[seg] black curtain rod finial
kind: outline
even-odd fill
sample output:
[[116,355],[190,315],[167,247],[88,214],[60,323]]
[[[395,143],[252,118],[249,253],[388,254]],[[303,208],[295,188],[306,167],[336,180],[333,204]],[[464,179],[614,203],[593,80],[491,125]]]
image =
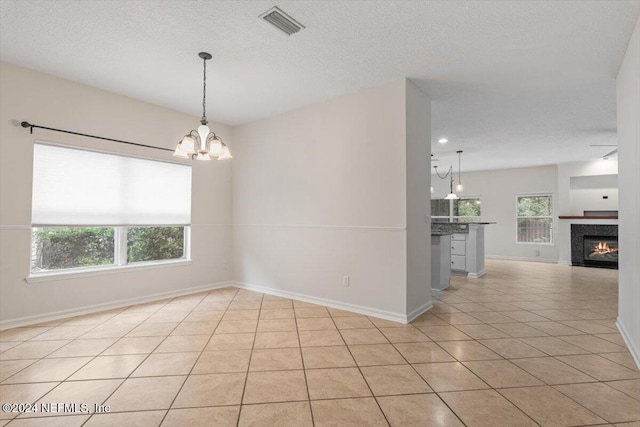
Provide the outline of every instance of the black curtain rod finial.
[[24,128],[28,128],[32,126],[29,122],[25,121],[23,121],[22,120],[21,125]]

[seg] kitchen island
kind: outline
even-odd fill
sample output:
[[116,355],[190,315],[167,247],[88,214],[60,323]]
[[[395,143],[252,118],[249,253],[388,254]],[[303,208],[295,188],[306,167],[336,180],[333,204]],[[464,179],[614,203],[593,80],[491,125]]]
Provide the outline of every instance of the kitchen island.
[[449,231],[432,231],[431,236],[431,287],[432,295],[439,296],[441,291],[449,287],[451,272],[451,243],[451,236],[453,233]]
[[[451,258],[450,263],[453,274],[462,274],[472,278],[479,278],[485,274],[484,231],[484,226],[496,223],[484,222],[458,223],[440,222],[432,222],[432,233],[443,232],[447,232],[451,233]],[[433,244],[433,235],[432,237],[432,246]]]

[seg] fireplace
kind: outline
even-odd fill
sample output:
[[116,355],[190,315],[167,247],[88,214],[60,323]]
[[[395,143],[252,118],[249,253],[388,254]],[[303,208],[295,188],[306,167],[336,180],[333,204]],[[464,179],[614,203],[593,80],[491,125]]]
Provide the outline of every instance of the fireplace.
[[587,266],[617,268],[618,262],[618,238],[614,236],[583,236],[583,250],[584,264]]
[[571,224],[571,265],[576,266],[611,268],[618,269],[618,226],[605,224]]

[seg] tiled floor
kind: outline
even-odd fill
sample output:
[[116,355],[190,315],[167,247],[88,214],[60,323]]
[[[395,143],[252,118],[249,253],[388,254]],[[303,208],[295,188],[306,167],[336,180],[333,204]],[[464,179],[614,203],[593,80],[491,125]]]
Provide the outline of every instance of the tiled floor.
[[613,323],[617,314],[616,271],[570,267],[547,264],[489,261],[486,276],[476,280],[454,277],[452,285],[432,309],[408,326],[339,310],[231,288],[0,332],[0,397],[1,402],[93,403],[109,405],[111,413],[91,416],[83,414],[1,413],[0,426],[297,426],[519,426],[640,425],[640,374]]

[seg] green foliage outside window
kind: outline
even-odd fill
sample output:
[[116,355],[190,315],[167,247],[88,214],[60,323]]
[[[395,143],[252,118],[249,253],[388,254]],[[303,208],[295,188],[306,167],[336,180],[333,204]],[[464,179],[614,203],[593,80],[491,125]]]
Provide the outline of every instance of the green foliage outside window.
[[32,270],[52,270],[90,266],[110,265],[114,263],[114,227],[57,227],[55,228],[40,228],[34,229],[32,246]]
[[550,216],[552,215],[551,198],[550,196],[527,196],[523,197],[518,197],[518,217],[531,217]]
[[161,260],[181,258],[183,256],[184,240],[184,227],[128,227],[127,258],[128,262],[133,262]]

